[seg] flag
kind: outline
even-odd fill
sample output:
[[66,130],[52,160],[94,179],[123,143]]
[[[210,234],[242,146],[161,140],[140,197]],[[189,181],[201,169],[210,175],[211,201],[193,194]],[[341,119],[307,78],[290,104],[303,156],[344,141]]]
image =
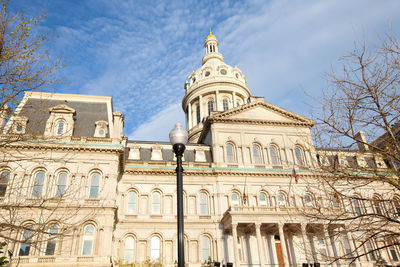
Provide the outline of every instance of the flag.
[[247,202],[247,197],[245,193],[243,195],[243,202],[245,206]]
[[299,177],[294,168],[293,167],[292,174],[295,180],[296,184],[298,183]]

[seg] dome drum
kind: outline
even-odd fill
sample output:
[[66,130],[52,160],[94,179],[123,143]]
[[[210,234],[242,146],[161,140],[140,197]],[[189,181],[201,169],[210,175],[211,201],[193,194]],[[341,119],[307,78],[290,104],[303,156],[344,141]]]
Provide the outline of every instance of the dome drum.
[[202,121],[213,112],[221,112],[238,106],[247,103],[247,99],[252,95],[246,85],[246,78],[239,68],[230,66],[224,62],[224,58],[218,51],[218,41],[211,31],[205,42],[206,53],[202,61],[202,66],[197,70],[191,73],[184,85],[185,91],[185,95],[182,101],[182,106],[186,116],[186,123],[189,134],[190,141],[196,141],[196,136],[199,136],[203,126]]

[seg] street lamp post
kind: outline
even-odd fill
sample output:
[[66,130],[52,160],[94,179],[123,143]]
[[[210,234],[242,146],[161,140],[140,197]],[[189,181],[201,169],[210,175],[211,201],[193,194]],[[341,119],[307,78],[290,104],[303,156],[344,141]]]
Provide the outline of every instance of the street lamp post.
[[184,248],[184,226],[183,203],[183,182],[182,175],[183,171],[182,164],[182,157],[185,150],[185,146],[188,140],[188,135],[180,123],[176,123],[174,129],[172,129],[169,135],[170,142],[173,146],[173,149],[176,156],[177,162],[176,172],[177,176],[177,220],[178,242],[178,267],[185,267]]

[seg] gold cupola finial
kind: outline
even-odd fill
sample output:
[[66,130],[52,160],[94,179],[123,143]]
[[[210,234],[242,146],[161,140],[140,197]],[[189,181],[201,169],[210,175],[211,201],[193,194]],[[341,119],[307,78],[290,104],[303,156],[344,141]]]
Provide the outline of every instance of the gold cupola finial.
[[210,27],[210,32],[207,38],[206,37],[206,41],[212,38],[215,39],[216,39],[215,35],[212,34],[211,28]]

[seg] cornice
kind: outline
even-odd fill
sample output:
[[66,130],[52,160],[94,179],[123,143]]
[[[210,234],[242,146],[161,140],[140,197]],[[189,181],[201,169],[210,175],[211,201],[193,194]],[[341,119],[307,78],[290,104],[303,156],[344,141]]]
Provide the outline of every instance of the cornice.
[[268,120],[250,119],[241,119],[221,118],[210,118],[208,122],[213,123],[217,122],[221,123],[238,124],[236,123],[245,124],[265,125],[282,126],[299,126],[312,127],[313,125],[312,123],[304,122],[292,122],[272,121]]
[[[270,176],[276,178],[276,177],[287,178],[292,178],[292,169],[264,169],[264,170],[249,168],[227,168],[221,167],[207,168],[185,167],[184,170],[184,176],[208,176],[206,177],[215,176],[239,176],[243,177],[243,175],[257,177],[263,177]],[[144,175],[163,176],[175,176],[175,166],[129,166],[129,165],[125,167],[124,174]],[[307,177],[309,178],[316,177],[320,177],[320,173],[316,173],[307,171],[297,170],[303,178]]]
[[191,88],[189,92],[187,92],[182,100],[182,106],[184,110],[185,108],[185,104],[188,98],[189,98],[203,88],[209,86],[214,86],[224,85],[228,84],[232,86],[236,86],[241,89],[245,90],[248,94],[249,95],[251,95],[250,91],[243,82],[238,83],[233,77],[232,80],[220,81],[211,80],[195,86],[192,88]]
[[211,119],[219,119],[226,118],[231,116],[253,108],[257,106],[263,106],[271,110],[283,115],[288,118],[300,121],[305,124],[313,126],[315,122],[303,116],[294,113],[276,106],[265,101],[258,101],[256,102],[251,102],[244,105],[238,107],[234,109],[230,109],[226,111],[219,113],[217,113],[211,116],[210,115]]
[[[34,141],[10,141],[10,143],[1,144],[1,148],[13,149],[18,150],[18,149],[31,150],[53,150],[76,151],[84,151],[107,152],[118,152],[122,153],[126,150],[122,144],[98,143],[93,143],[71,142],[56,142]],[[1,142],[4,140],[0,140],[0,144]]]

